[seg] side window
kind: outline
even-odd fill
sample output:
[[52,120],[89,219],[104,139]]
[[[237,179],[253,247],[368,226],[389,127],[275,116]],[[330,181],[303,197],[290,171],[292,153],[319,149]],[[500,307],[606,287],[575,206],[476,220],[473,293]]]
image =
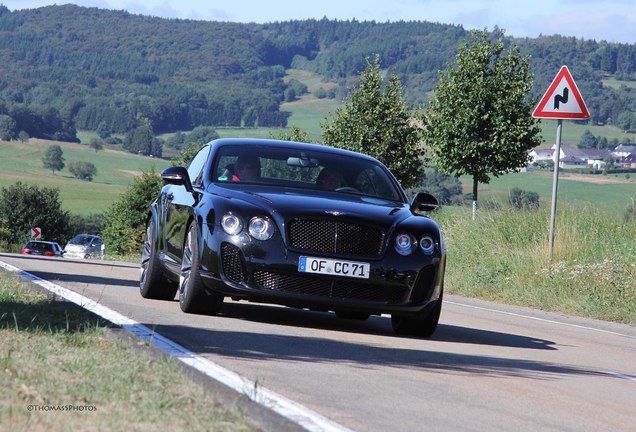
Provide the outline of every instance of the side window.
[[200,186],[202,183],[203,172],[203,168],[207,160],[210,150],[210,146],[206,145],[197,153],[188,166],[187,170],[191,181],[193,185]]

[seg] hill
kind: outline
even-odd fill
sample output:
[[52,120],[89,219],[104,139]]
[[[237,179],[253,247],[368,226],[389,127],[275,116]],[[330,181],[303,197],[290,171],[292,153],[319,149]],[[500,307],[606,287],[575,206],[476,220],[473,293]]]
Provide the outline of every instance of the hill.
[[[14,138],[21,130],[30,136],[77,142],[77,130],[98,131],[103,134],[125,133],[142,124],[150,124],[156,134],[190,130],[199,125],[219,127],[286,127],[290,119],[288,108],[309,94],[309,87],[300,80],[290,78],[290,69],[313,74],[316,83],[326,82],[320,102],[338,103],[347,93],[364,67],[366,58],[378,54],[386,73],[398,75],[404,85],[407,100],[415,107],[426,104],[442,70],[453,61],[457,45],[470,34],[460,26],[423,22],[386,23],[330,20],[326,19],[255,24],[166,19],[71,5],[12,11],[0,5],[0,63],[4,67],[0,79],[0,137]],[[636,129],[635,107],[636,45],[606,43],[554,35],[530,39],[508,39],[530,57],[535,78],[534,97],[541,96],[561,64],[568,64],[592,114],[591,124],[611,124],[622,130]]]

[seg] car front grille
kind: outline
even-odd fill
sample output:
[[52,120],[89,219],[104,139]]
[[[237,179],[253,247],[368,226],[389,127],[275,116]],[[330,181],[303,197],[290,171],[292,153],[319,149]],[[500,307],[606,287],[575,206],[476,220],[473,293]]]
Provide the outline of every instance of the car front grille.
[[223,273],[224,273],[227,279],[234,283],[242,283],[245,279],[246,272],[245,270],[245,266],[242,259],[242,254],[239,248],[229,243],[223,243],[221,247],[221,256]]
[[264,271],[256,271],[253,275],[253,279],[258,288],[332,299],[349,300],[356,300],[386,304],[402,303],[410,290],[406,286],[401,287],[363,283],[348,283],[344,281],[333,281],[310,277]]
[[384,232],[378,228],[333,220],[297,220],[290,220],[288,229],[290,245],[295,249],[311,253],[330,253],[352,257],[371,258],[379,257],[381,255],[384,236]]

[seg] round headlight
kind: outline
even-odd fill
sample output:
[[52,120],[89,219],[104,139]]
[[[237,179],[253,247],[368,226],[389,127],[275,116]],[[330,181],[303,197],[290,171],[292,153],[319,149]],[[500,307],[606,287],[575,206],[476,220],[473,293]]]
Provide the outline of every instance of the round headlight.
[[423,236],[420,241],[420,247],[425,254],[430,256],[433,252],[435,248],[435,242],[432,237],[428,236]]
[[405,256],[410,254],[412,250],[413,242],[412,238],[409,234],[403,233],[398,233],[395,239],[395,248],[398,253]]
[[255,217],[250,220],[248,231],[250,235],[254,238],[258,240],[267,240],[271,238],[274,233],[274,226],[272,222],[267,218],[259,217]]
[[231,235],[235,235],[241,232],[243,225],[242,221],[239,217],[235,215],[230,213],[226,213],[221,220],[221,225],[223,229],[227,234]]

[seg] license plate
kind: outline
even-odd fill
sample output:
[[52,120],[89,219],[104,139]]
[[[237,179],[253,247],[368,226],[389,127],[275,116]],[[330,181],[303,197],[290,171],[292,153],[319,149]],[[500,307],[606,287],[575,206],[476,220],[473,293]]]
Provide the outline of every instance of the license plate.
[[305,256],[301,256],[299,260],[298,270],[299,272],[323,274],[368,279],[370,272],[370,263],[338,260]]

